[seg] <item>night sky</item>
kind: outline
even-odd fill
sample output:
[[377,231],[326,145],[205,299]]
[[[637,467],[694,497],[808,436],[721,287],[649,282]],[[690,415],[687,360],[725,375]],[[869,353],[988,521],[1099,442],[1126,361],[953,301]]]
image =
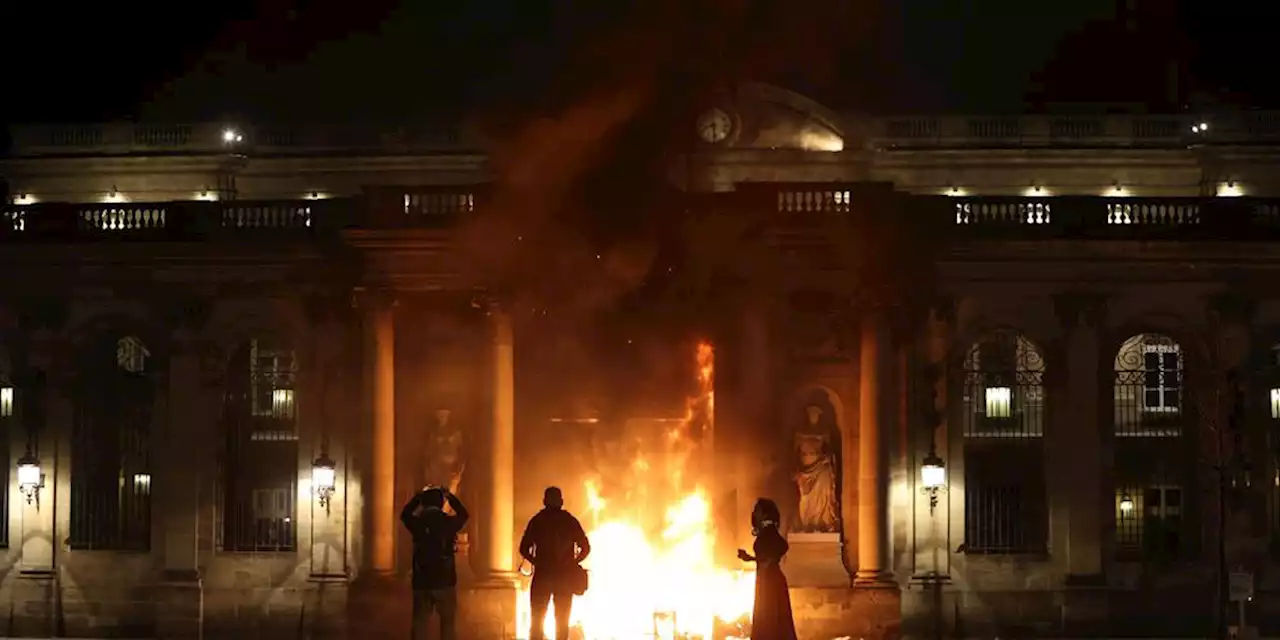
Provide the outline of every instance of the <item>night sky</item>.
[[1200,2],[1165,0],[855,0],[685,0],[540,2],[536,0],[278,0],[193,2],[184,3],[87,3],[73,8],[54,2],[0,2],[6,74],[3,105],[8,122],[73,121],[126,118],[184,121],[234,118],[295,120],[406,119],[473,111],[554,111],[603,85],[659,77],[664,95],[677,96],[714,80],[761,79],[793,88],[831,106],[870,112],[1013,112],[1085,104],[1084,109],[1119,108],[1167,111],[1191,104],[1278,106],[1280,93],[1269,79],[1274,37],[1265,3],[1228,0]]

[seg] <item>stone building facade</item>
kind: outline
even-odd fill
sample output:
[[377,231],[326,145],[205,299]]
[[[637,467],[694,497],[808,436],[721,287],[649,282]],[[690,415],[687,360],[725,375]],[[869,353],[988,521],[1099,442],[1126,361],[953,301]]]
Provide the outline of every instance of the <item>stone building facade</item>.
[[[838,527],[793,533],[793,598],[803,637],[1022,634],[1205,634],[1215,625],[1219,553],[1257,579],[1249,619],[1267,630],[1278,622],[1275,567],[1280,527],[1276,426],[1280,416],[1280,302],[1270,283],[1280,261],[1272,119],[1256,113],[1208,116],[867,118],[833,112],[785,90],[748,84],[689,126],[702,143],[670,173],[696,217],[758,220],[774,264],[730,297],[711,326],[732,373],[718,377],[718,417],[760,457],[725,454],[742,522],[755,495],[786,495],[795,486],[755,471],[764,457],[790,455],[798,431],[818,427],[837,471]],[[0,419],[8,435],[0,630],[5,635],[176,637],[361,637],[406,629],[406,540],[396,517],[408,495],[458,460],[443,454],[460,443],[469,456],[461,482],[475,517],[465,542],[464,614],[476,638],[514,637],[515,532],[536,505],[536,485],[515,471],[532,424],[516,411],[518,331],[507,298],[461,278],[453,231],[494,197],[482,144],[450,131],[270,130],[223,123],[205,126],[96,125],[16,128],[0,169],[12,201],[1,210]],[[322,504],[313,488],[317,459],[333,461],[335,485]],[[931,454],[945,463],[946,483],[931,491],[921,485],[921,467]]]

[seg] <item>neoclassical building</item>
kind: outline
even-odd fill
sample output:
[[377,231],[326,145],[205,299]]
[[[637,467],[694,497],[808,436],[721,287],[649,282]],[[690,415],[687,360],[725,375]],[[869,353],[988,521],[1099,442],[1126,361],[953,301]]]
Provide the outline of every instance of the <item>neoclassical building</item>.
[[[926,635],[1206,635],[1218,622],[1220,569],[1253,577],[1245,617],[1265,633],[1280,624],[1280,444],[1280,291],[1272,284],[1280,259],[1280,193],[1275,193],[1277,122],[1273,114],[874,118],[835,112],[777,87],[743,85],[687,126],[696,143],[670,175],[691,220],[710,221],[732,258],[712,266],[736,276],[703,323],[716,351],[717,490],[742,524],[756,495],[780,496],[793,542],[788,568],[802,638]],[[397,519],[402,502],[425,483],[459,479],[473,518],[464,540],[463,615],[475,638],[516,637],[516,536],[556,471],[527,462],[563,425],[524,407],[521,390],[539,370],[516,356],[534,337],[520,321],[517,293],[471,278],[457,232],[503,197],[480,140],[451,128],[259,128],[250,123],[170,125],[101,124],[13,127],[0,172],[10,194],[0,222],[0,413],[10,465],[0,521],[0,635],[175,637],[365,637],[407,629],[407,540]],[[833,516],[799,497],[792,476],[821,460],[834,471]],[[726,523],[718,533],[732,546],[750,543],[747,526]]]

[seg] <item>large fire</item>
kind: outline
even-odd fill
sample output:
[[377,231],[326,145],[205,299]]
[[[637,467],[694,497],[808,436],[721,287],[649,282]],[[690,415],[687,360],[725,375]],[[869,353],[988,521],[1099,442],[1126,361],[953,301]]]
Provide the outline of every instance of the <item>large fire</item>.
[[[625,490],[606,495],[599,478],[585,480],[586,511],[580,514],[593,548],[584,565],[590,572],[590,587],[585,595],[575,598],[571,618],[575,638],[586,640],[722,640],[747,636],[754,594],[754,573],[746,568],[718,566],[715,560],[715,529],[710,499],[700,482],[686,487],[689,478],[709,477],[714,398],[714,362],[711,344],[701,343],[696,349],[697,393],[688,401],[686,417],[668,426],[661,451],[638,452],[626,471]],[[517,629],[523,636],[532,623],[526,581],[519,596]],[[554,638],[554,603],[543,622],[546,638]]]

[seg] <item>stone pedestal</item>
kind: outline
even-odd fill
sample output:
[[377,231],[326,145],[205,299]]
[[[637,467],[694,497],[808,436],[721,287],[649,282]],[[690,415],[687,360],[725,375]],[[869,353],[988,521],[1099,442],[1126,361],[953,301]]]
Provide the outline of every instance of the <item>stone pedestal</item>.
[[791,587],[848,587],[850,583],[850,576],[843,562],[843,546],[838,533],[791,533],[787,538],[790,548],[782,564],[783,570]]
[[22,574],[7,584],[12,602],[12,610],[7,633],[13,637],[59,637],[57,626],[56,580],[52,573],[40,574]]
[[458,640],[512,640],[525,637],[527,630],[517,629],[517,599],[520,595],[514,580],[491,580],[459,590]]
[[163,640],[194,640],[202,637],[201,632],[203,621],[203,583],[197,576],[175,576],[160,585],[156,591],[154,600],[156,633],[157,637]]
[[[311,640],[320,640],[327,639],[338,640],[346,638],[346,623],[344,612],[348,609],[350,586],[349,581],[335,577],[312,577],[304,598],[303,605],[306,626],[305,637]],[[407,592],[400,597],[408,598]]]
[[867,640],[894,640],[901,637],[901,595],[897,588],[855,588],[847,586],[836,588],[791,588],[792,606],[799,640],[824,640],[845,637]]
[[403,579],[393,575],[374,574],[361,576],[350,585],[345,610],[347,638],[409,638],[411,633],[412,589],[407,577]]

